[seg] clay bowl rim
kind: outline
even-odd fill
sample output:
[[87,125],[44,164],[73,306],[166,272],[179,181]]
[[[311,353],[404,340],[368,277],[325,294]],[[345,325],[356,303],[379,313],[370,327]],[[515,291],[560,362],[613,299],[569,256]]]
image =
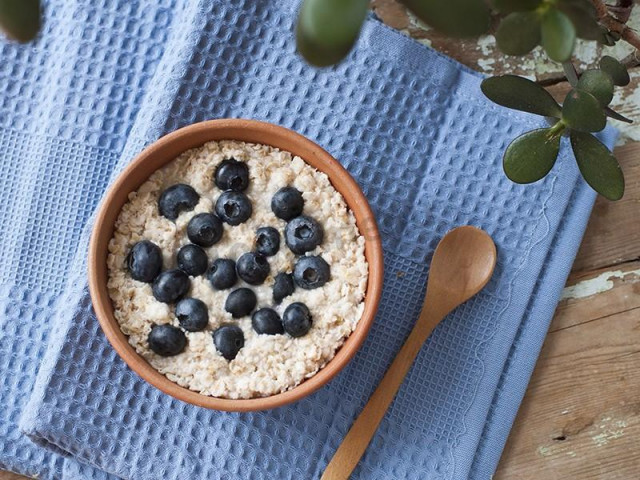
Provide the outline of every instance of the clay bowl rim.
[[[147,147],[122,171],[106,193],[98,210],[89,245],[88,268],[90,294],[95,312],[103,332],[115,350],[131,369],[149,383],[164,392],[187,403],[215,410],[242,412],[271,409],[292,403],[312,393],[327,383],[347,365],[363,343],[374,320],[381,297],[383,280],[383,255],[380,237],[373,213],[361,189],[347,171],[329,153],[307,138],[289,129],[262,121],[243,119],[216,119],[190,125],[163,136]],[[233,140],[266,144],[291,152],[319,170],[325,172],[334,186],[343,196],[356,218],[357,226],[365,238],[365,254],[368,262],[369,272],[364,310],[356,328],[340,348],[332,360],[313,376],[292,389],[272,396],[247,399],[230,399],[207,396],[180,386],[155,370],[128,342],[115,318],[107,287],[107,265],[108,244],[112,235],[115,221],[130,192],[138,188],[152,173],[186,150],[214,140]]]

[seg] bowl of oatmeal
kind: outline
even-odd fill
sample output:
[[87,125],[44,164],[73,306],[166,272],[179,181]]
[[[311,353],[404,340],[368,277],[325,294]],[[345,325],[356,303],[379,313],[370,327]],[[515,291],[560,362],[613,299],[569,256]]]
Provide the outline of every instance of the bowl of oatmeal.
[[141,152],[112,184],[99,208],[89,248],[89,287],[96,314],[105,335],[124,361],[147,382],[180,400],[203,407],[231,411],[247,411],[273,408],[298,400],[324,385],[348,363],[364,340],[374,318],[381,295],[383,264],[381,243],[373,213],[356,182],[330,154],[306,138],[283,127],[253,120],[223,119],[194,124],[164,136]]

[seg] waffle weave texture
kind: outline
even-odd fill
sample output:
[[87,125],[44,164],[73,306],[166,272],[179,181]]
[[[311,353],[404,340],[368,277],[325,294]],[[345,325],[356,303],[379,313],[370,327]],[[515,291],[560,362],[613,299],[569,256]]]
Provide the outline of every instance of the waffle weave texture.
[[[584,230],[595,196],[581,179],[566,144],[551,175],[531,186],[514,185],[502,175],[501,154],[515,135],[541,125],[538,118],[496,107],[481,96],[480,76],[370,18],[354,52],[337,68],[317,70],[305,65],[296,54],[292,30],[298,1],[215,0],[167,0],[146,4],[122,0],[73,1],[51,0],[45,4],[46,27],[35,45],[0,44],[0,114],[4,202],[0,248],[1,403],[7,407],[0,412],[0,467],[48,479],[315,479],[320,474],[407,335],[420,310],[431,254],[440,238],[455,225],[472,224],[488,230],[499,248],[498,267],[486,290],[448,316],[427,342],[355,473],[357,479],[486,479],[493,473]],[[193,122],[222,117],[256,118],[289,127],[316,141],[342,162],[362,187],[378,219],[385,253],[385,285],[380,311],[366,343],[347,368],[326,387],[294,405],[266,412],[239,414],[214,412],[183,404],[147,385],[120,361],[100,331],[87,294],[85,260],[92,213],[109,182],[142,148],[162,135]],[[610,129],[601,137],[611,148],[616,134]]]

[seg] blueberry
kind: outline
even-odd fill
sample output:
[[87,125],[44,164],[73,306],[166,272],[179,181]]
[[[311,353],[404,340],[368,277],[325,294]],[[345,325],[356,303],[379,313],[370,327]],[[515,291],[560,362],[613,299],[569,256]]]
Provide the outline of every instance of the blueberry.
[[306,216],[299,216],[288,222],[285,229],[285,240],[287,245],[293,253],[299,254],[303,254],[316,248],[322,242],[324,233],[322,227],[317,221],[310,217]]
[[186,336],[183,331],[176,327],[166,324],[161,325],[154,325],[151,330],[148,336],[148,344],[150,349],[157,354],[163,356],[173,356],[179,354],[185,349],[187,341]]
[[214,261],[208,271],[208,277],[213,288],[220,290],[231,288],[237,281],[236,264],[233,260],[220,258]]
[[234,318],[242,317],[250,314],[254,309],[257,303],[257,298],[254,292],[248,288],[240,288],[231,292],[227,298],[225,304],[225,310],[230,313],[231,313]]
[[231,324],[227,324],[219,327],[213,334],[214,345],[219,353],[226,359],[230,361],[234,359],[240,350],[244,345],[244,335],[240,327]]
[[301,337],[308,333],[311,327],[312,319],[308,308],[305,304],[298,302],[289,305],[285,310],[283,316],[283,323],[284,329],[291,337]]
[[277,312],[270,308],[262,308],[255,312],[252,317],[252,328],[259,334],[265,334],[272,335],[285,333],[280,317]]
[[249,173],[247,165],[243,162],[238,161],[234,159],[226,159],[228,160],[223,160],[216,170],[215,175],[215,183],[220,189],[224,190],[243,191],[248,187],[249,181]]
[[271,209],[277,217],[288,221],[298,216],[303,212],[304,202],[301,192],[293,187],[284,187],[276,192],[272,198],[271,203]]
[[290,295],[294,292],[295,288],[294,282],[291,274],[283,273],[278,273],[275,278],[273,289],[273,293],[272,293],[274,302],[278,304],[286,297]]
[[198,299],[194,298],[184,298],[177,303],[175,310],[175,314],[179,322],[181,327],[188,331],[194,332],[204,330],[208,324],[209,317],[208,313],[208,309],[205,303]]
[[206,254],[202,248],[193,244],[188,244],[180,248],[177,255],[177,264],[179,268],[189,275],[194,276],[202,275],[207,269],[208,263],[208,259]]
[[296,285],[306,290],[314,289],[322,286],[330,279],[330,268],[326,261],[321,256],[302,256],[297,262],[294,268],[294,278]]
[[166,303],[174,303],[185,295],[189,291],[190,285],[190,281],[188,275],[180,269],[173,269],[162,272],[158,275],[152,285],[152,291],[153,295],[158,301]]
[[143,240],[134,245],[127,256],[126,261],[130,274],[133,279],[148,283],[152,282],[160,272],[162,268],[162,254],[160,248],[154,243],[147,240]]
[[225,222],[233,226],[238,225],[248,220],[252,213],[252,206],[250,201],[247,196],[240,192],[226,191],[221,194],[216,203],[215,209],[218,216]]
[[273,256],[278,252],[280,245],[280,234],[274,227],[260,227],[256,233],[256,251],[265,256]]
[[219,241],[223,233],[223,224],[219,217],[210,213],[199,213],[192,217],[187,226],[187,235],[190,241],[203,247],[210,247]]
[[263,283],[270,271],[270,266],[266,258],[259,253],[251,252],[247,252],[238,259],[236,266],[236,270],[239,277],[246,282],[252,285],[258,285]]
[[176,184],[163,191],[158,200],[159,213],[170,220],[176,220],[180,213],[192,210],[199,203],[199,195],[191,186],[184,184]]

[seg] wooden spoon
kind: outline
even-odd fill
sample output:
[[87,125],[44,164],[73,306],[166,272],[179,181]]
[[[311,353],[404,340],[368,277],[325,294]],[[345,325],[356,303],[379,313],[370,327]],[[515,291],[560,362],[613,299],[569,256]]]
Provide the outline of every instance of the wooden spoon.
[[409,336],[380,383],[339,447],[325,470],[321,480],[346,480],[357,465],[423,344],[434,329],[447,314],[479,292],[488,282],[494,270],[497,255],[495,245],[490,236],[482,230],[469,226],[462,226],[449,231],[438,245],[432,259],[424,302],[419,318]]

